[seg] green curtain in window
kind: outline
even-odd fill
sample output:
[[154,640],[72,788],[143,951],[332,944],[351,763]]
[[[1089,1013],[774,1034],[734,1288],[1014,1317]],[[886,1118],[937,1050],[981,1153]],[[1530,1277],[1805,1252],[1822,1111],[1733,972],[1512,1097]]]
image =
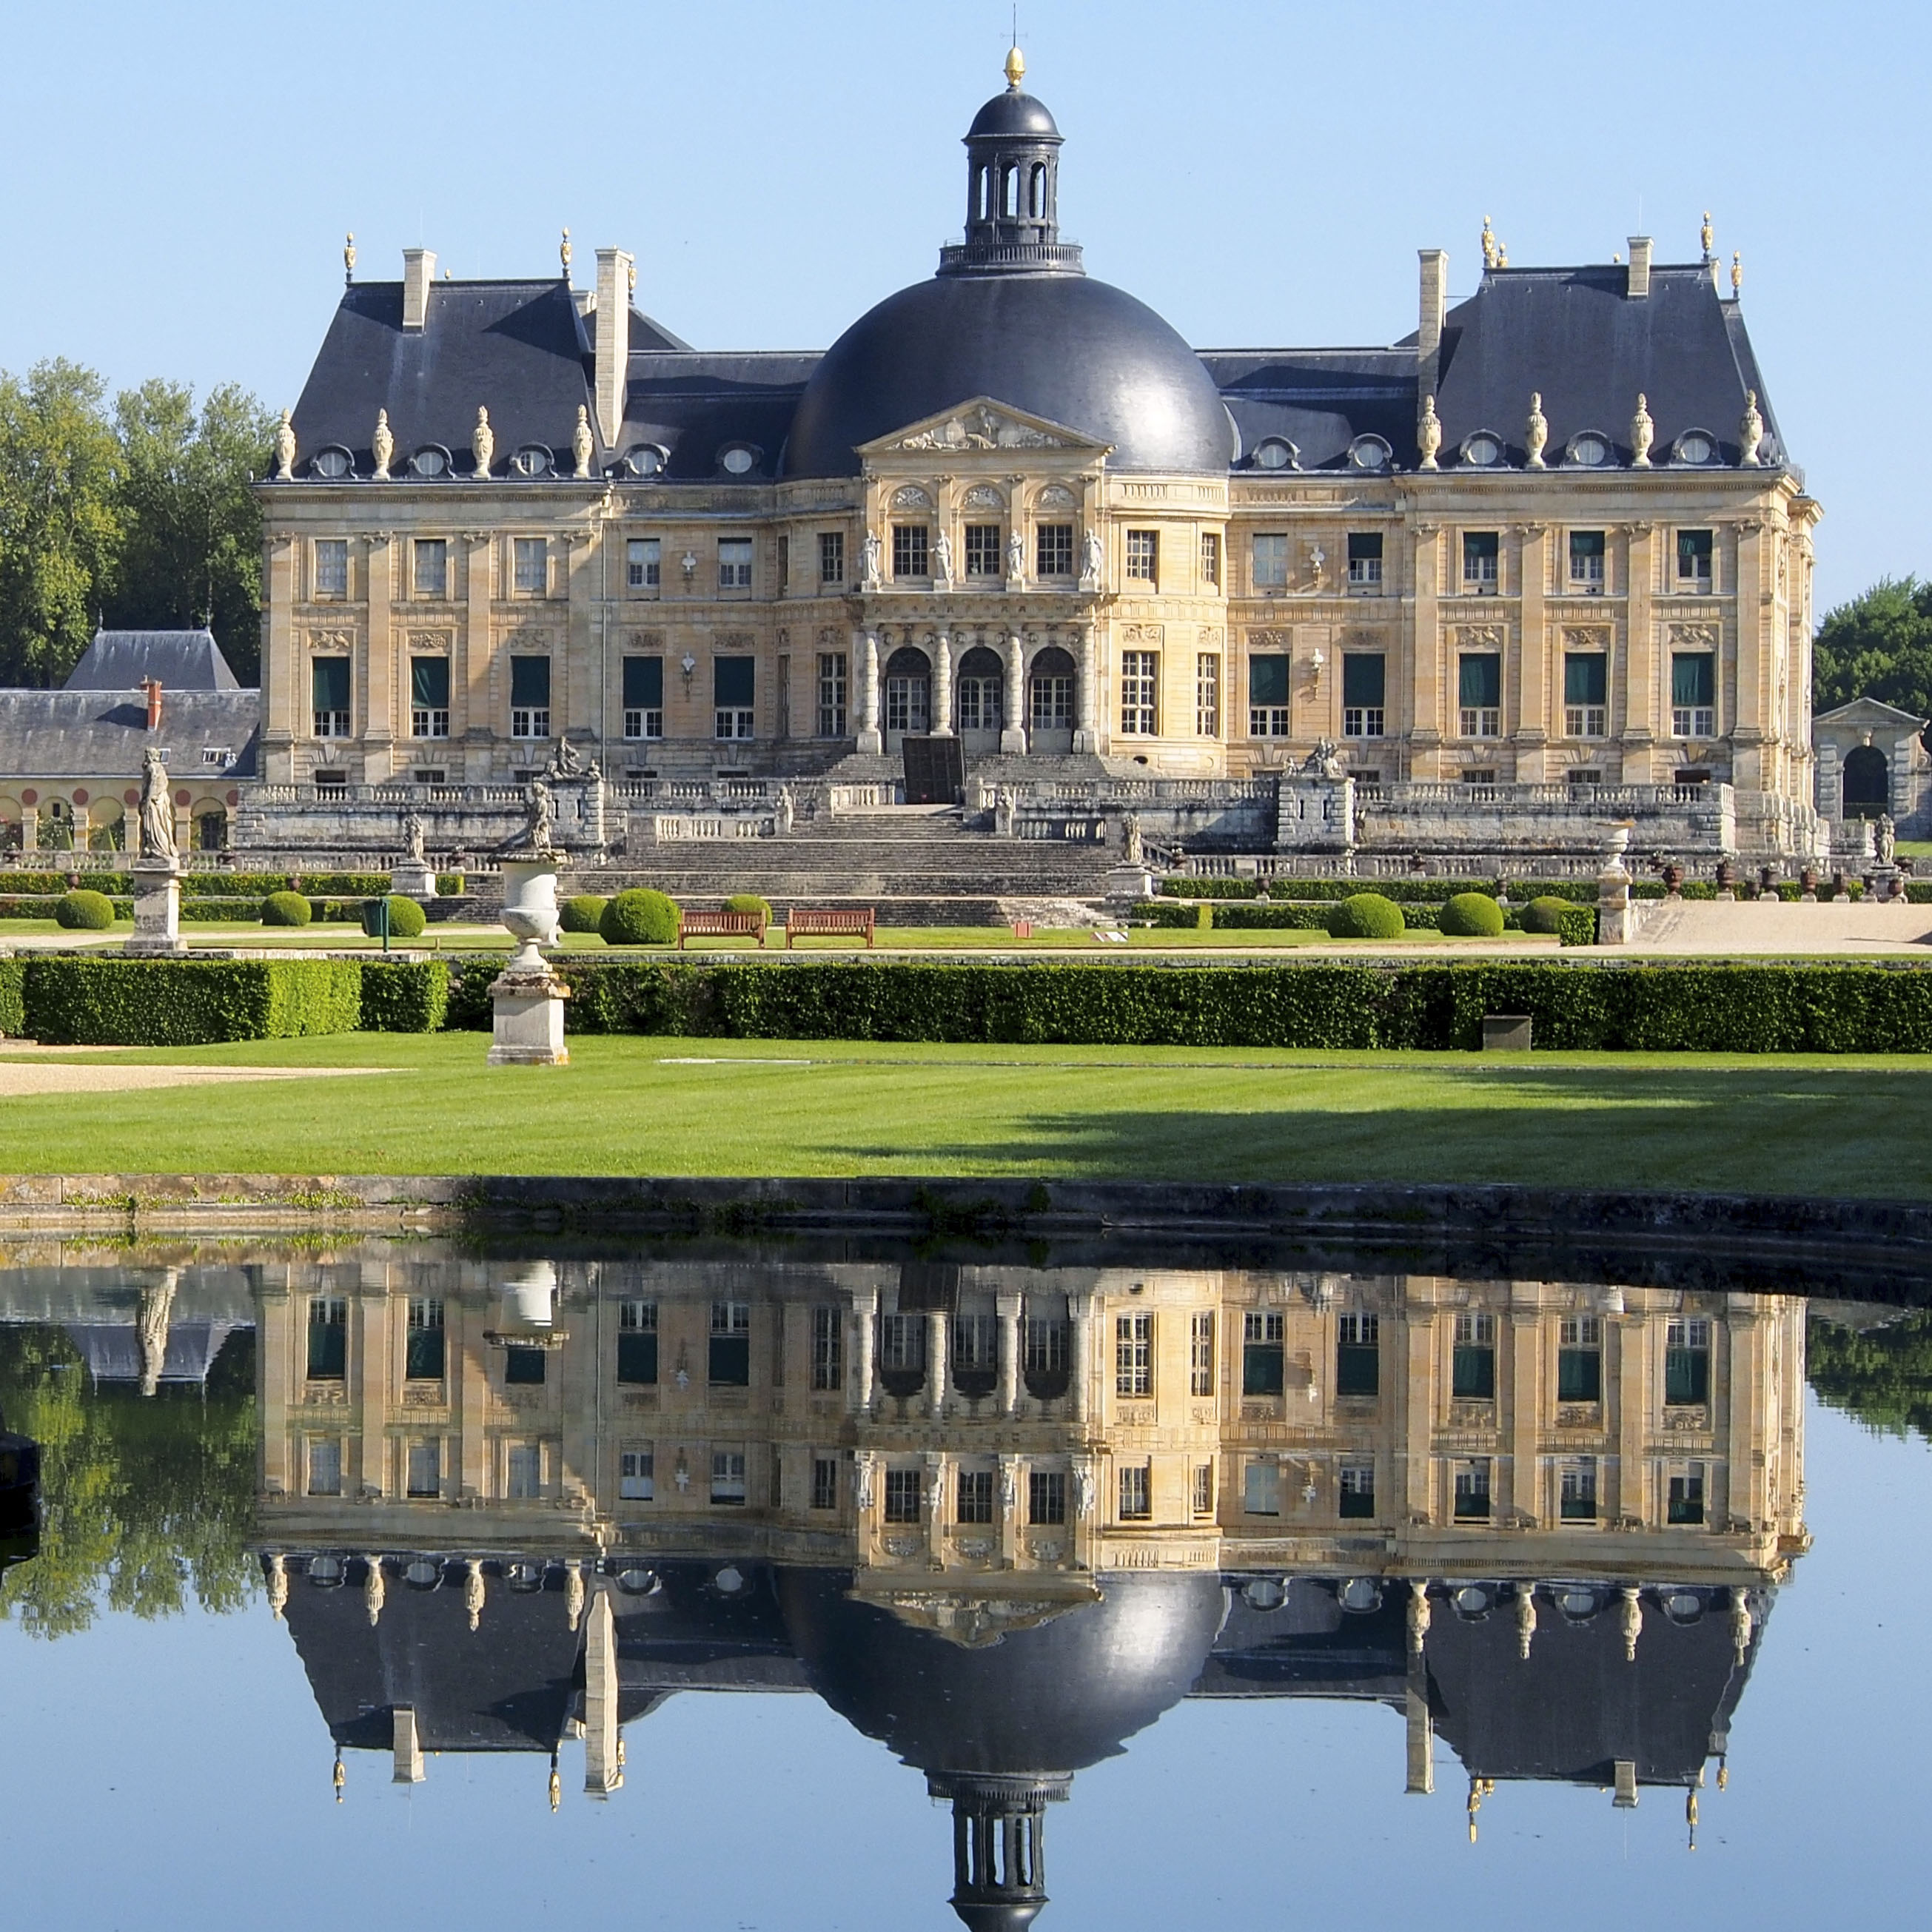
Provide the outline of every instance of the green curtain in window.
[[1568,705],[1600,706],[1606,703],[1607,658],[1601,652],[1567,655],[1564,664],[1564,700]]
[[547,656],[514,656],[511,658],[512,705],[518,709],[548,709],[550,701],[550,659]]
[[622,662],[622,702],[626,709],[661,709],[663,703],[663,658],[660,656],[626,656]]
[[1672,658],[1672,703],[1676,706],[1711,708],[1714,704],[1714,656],[1710,652],[1674,653]]
[[1382,653],[1350,652],[1344,655],[1342,663],[1343,700],[1344,706],[1356,708],[1379,708],[1384,706],[1385,688],[1385,658]]
[[442,710],[448,709],[450,681],[448,658],[440,656],[412,658],[411,664],[412,703],[418,707]]
[[715,704],[720,707],[749,707],[754,702],[755,660],[749,656],[719,656],[714,659]]
[[346,711],[350,708],[350,661],[346,657],[319,657],[312,660],[314,707],[316,710]]
[[1461,706],[1469,708],[1496,709],[1500,706],[1501,658],[1499,653],[1463,653],[1460,658],[1459,701]]
[[1283,653],[1251,656],[1249,662],[1250,670],[1250,704],[1256,706],[1282,706],[1289,704],[1288,657]]

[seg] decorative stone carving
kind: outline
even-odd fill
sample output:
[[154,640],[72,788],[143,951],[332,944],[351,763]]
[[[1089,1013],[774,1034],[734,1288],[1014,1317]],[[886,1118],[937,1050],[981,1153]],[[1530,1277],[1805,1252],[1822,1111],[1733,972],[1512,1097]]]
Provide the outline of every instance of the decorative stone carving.
[[158,748],[151,746],[144,751],[139,808],[139,857],[144,863],[171,866],[178,863],[178,854],[175,832],[174,810],[167,769]]
[[1318,593],[1324,588],[1326,554],[1318,541],[1311,546],[1309,557],[1310,588]]
[[1754,389],[1748,391],[1745,410],[1740,421],[1739,435],[1742,464],[1747,466],[1759,466],[1762,462],[1760,451],[1765,433],[1764,422],[1758,406],[1757,393]]
[[1072,490],[1061,484],[1052,483],[1041,489],[1035,500],[1036,506],[1041,508],[1059,509],[1077,507],[1078,499]]
[[1499,625],[1472,625],[1456,627],[1456,638],[1459,647],[1463,650],[1502,650],[1507,642],[1505,626]]
[[1640,392],[1636,399],[1636,407],[1630,423],[1630,436],[1634,467],[1652,467],[1650,451],[1654,440],[1654,424],[1648,411],[1646,394]]
[[1409,1598],[1406,1619],[1409,1653],[1414,1656],[1421,1656],[1432,1618],[1426,1579],[1413,1579],[1409,1582]]
[[377,1626],[386,1600],[386,1580],[380,1557],[372,1555],[365,1557],[364,1602],[368,1624],[372,1628]]
[[1549,437],[1549,425],[1542,410],[1540,392],[1532,392],[1525,430],[1527,468],[1540,470],[1546,466],[1543,454]]
[[1084,534],[1083,566],[1078,586],[1083,591],[1096,591],[1100,589],[1104,562],[1103,548],[1097,532],[1090,528]]
[[937,534],[933,547],[934,574],[936,581],[950,584],[952,576],[952,554],[950,533],[942,528]]
[[487,408],[479,406],[472,440],[472,448],[476,479],[482,480],[488,478],[494,453],[495,439],[488,420]]
[[589,422],[587,406],[580,404],[572,439],[574,477],[579,480],[589,478],[591,474],[591,462],[594,451],[594,437]]
[[876,590],[879,587],[881,563],[881,548],[880,538],[875,531],[867,529],[862,547],[862,586],[866,590]]
[[1533,1636],[1537,1628],[1537,1616],[1534,1598],[1534,1584],[1522,1581],[1516,1585],[1515,1602],[1517,1642],[1520,1660],[1527,1661],[1531,1652]]
[[1016,526],[1010,532],[1007,548],[1007,575],[1009,582],[1017,584],[1023,580],[1024,573],[1024,541],[1022,531]]
[[926,490],[917,485],[908,484],[900,487],[894,491],[890,500],[891,507],[896,509],[930,508],[932,500]]
[[276,464],[276,481],[291,481],[297,452],[296,439],[292,427],[292,411],[284,408],[274,436],[274,452]]
[[974,486],[965,492],[962,499],[963,507],[968,509],[1004,509],[1006,500],[995,486],[983,484]]
[[586,1588],[581,1564],[572,1563],[567,1566],[566,1580],[566,1606],[568,1629],[574,1633],[578,1629],[586,1604]]
[[1012,418],[984,403],[937,426],[920,430],[902,440],[895,447],[903,449],[979,449],[1065,447],[1064,440]]
[[1326,736],[1319,737],[1299,769],[1302,776],[1339,782],[1345,776],[1336,742]]
[[1490,216],[1485,214],[1483,219],[1480,244],[1485,268],[1494,268],[1500,264],[1501,252],[1492,230]]
[[424,861],[425,856],[426,826],[419,814],[411,811],[405,815],[403,822],[403,832],[406,856],[418,865]]
[[1436,410],[1436,398],[1432,393],[1425,398],[1422,415],[1418,422],[1418,435],[1420,469],[1432,471],[1439,469],[1438,454],[1443,440],[1442,426]]
[[485,1584],[480,1558],[466,1558],[464,1600],[470,1631],[473,1633],[478,1629],[486,1601]]
[[1703,211],[1700,232],[1700,244],[1702,260],[1708,264],[1714,260],[1714,232],[1710,211]]
[[1627,1585],[1622,1588],[1618,1624],[1620,1634],[1622,1638],[1626,1662],[1634,1664],[1643,1624],[1642,1609],[1637,1588]]
[[544,778],[549,780],[576,778],[589,775],[595,768],[592,762],[586,760],[572,744],[566,734],[560,736],[557,746],[544,767]]
[[1875,830],[1874,845],[1876,862],[1882,866],[1890,867],[1896,863],[1896,829],[1894,821],[1888,812],[1880,815]]
[[1563,645],[1566,650],[1580,652],[1608,650],[1612,635],[1609,626],[1575,626],[1563,627],[1562,634]]
[[862,1514],[871,1510],[875,1502],[874,1475],[876,1458],[872,1451],[860,1451],[854,1456],[855,1508]]
[[1714,622],[1672,624],[1669,628],[1670,646],[1674,649],[1717,650],[1720,641],[1720,626]]
[[273,1619],[278,1622],[283,1621],[289,1593],[288,1579],[285,1559],[280,1552],[274,1552],[268,1556],[268,1600]]
[[1122,641],[1126,645],[1159,647],[1164,642],[1164,626],[1156,623],[1125,625],[1121,628],[1120,635]]
[[391,466],[395,448],[394,439],[389,426],[386,409],[380,409],[372,439],[372,451],[374,459],[374,480],[385,482],[391,480]]

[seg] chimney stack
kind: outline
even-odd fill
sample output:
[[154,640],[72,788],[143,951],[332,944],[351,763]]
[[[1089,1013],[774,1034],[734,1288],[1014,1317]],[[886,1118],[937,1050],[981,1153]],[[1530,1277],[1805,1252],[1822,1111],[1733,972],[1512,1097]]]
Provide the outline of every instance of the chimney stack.
[[1446,316],[1447,253],[1441,249],[1420,250],[1420,309],[1418,338],[1418,367],[1420,395],[1432,394],[1437,388],[1440,345]]
[[162,721],[163,688],[161,681],[151,677],[142,680],[142,687],[146,693],[146,729],[152,731],[159,729]]
[[1633,236],[1629,239],[1629,263],[1628,270],[1627,295],[1631,299],[1646,299],[1650,292],[1650,278],[1652,246],[1652,237]]
[[595,332],[596,415],[606,446],[615,446],[622,428],[627,393],[631,275],[634,257],[620,248],[598,249]]
[[436,258],[434,251],[419,248],[404,250],[404,302],[403,327],[406,332],[420,332],[425,325],[430,289],[435,276]]

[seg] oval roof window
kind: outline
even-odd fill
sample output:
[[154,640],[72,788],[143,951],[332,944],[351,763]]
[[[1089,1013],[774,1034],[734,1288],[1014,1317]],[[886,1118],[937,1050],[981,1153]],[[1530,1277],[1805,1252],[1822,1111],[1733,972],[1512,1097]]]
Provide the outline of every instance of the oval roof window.
[[1284,439],[1270,436],[1256,446],[1253,460],[1257,467],[1270,471],[1283,470],[1292,466],[1296,453],[1293,445]]
[[626,467],[631,475],[639,477],[654,476],[663,472],[668,461],[667,452],[659,446],[651,445],[639,445],[628,452],[624,460]]
[[540,477],[549,472],[552,466],[552,454],[548,448],[542,446],[526,446],[518,450],[512,460],[512,467],[517,475],[526,478]]
[[1611,460],[1611,446],[1606,436],[1598,431],[1584,430],[1571,437],[1568,449],[1568,461],[1579,466],[1604,466]]
[[1478,430],[1466,438],[1461,447],[1461,461],[1471,466],[1485,467],[1498,466],[1503,457],[1503,445],[1500,437],[1489,430]]
[[1706,465],[1713,461],[1717,454],[1716,440],[1712,434],[1699,428],[1685,431],[1677,439],[1673,452],[1676,461],[1688,465]]
[[450,465],[449,453],[440,446],[426,446],[416,452],[410,459],[410,470],[414,476],[422,478],[436,478],[448,474]]
[[747,476],[757,465],[757,453],[749,446],[736,444],[728,446],[721,452],[719,460],[727,472],[735,476]]
[[350,452],[340,446],[328,446],[319,451],[313,459],[310,465],[312,473],[318,478],[326,480],[339,480],[347,477],[352,473],[353,463]]
[[1349,460],[1357,468],[1370,471],[1379,471],[1388,468],[1392,454],[1390,446],[1380,436],[1366,434],[1356,437],[1350,446]]

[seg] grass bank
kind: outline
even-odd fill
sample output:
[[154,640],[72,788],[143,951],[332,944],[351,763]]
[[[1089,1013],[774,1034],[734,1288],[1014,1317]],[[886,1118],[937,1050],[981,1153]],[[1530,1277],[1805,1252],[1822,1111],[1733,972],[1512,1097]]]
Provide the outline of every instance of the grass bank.
[[1908,1154],[1932,1132],[1932,1064],[1912,1058],[1556,1054],[1486,1060],[1466,1054],[1289,1052],[1240,1049],[909,1046],[577,1036],[567,1070],[488,1070],[483,1036],[350,1035],[72,1056],[116,1064],[383,1067],[381,1079],[13,1097],[0,1107],[0,1172],[1043,1175],[1202,1180],[1460,1181],[1766,1194],[1932,1198],[1932,1178]]

